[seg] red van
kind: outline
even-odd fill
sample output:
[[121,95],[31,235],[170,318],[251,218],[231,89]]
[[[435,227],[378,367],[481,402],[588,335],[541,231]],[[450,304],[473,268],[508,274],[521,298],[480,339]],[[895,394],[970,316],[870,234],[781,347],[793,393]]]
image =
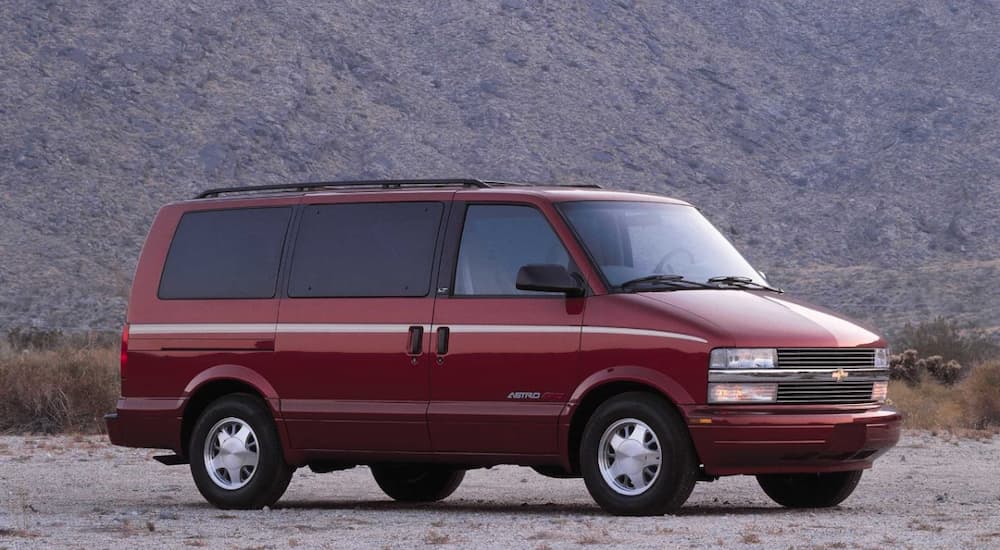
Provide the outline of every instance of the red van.
[[772,500],[789,507],[833,507],[851,494],[865,469],[899,440],[901,416],[884,405],[888,380],[886,344],[879,336],[828,311],[797,301],[771,286],[692,205],[675,199],[589,187],[538,186],[470,180],[410,180],[305,184],[216,189],[159,210],[137,265],[122,341],[122,396],[106,424],[115,445],[170,449],[174,454],[156,458],[166,464],[189,464],[195,483],[208,502],[223,508],[259,508],[279,500],[298,466],[322,473],[368,464],[377,483],[391,498],[408,501],[439,501],[455,491],[467,469],[506,464],[529,465],[544,476],[581,477],[598,505],[616,515],[668,514],[682,506],[697,482],[735,474],[755,475]]

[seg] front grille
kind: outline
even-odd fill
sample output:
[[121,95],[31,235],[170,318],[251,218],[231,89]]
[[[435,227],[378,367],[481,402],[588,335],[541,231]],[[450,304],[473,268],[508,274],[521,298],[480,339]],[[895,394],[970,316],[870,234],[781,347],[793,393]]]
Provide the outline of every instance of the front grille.
[[827,404],[847,404],[872,402],[873,381],[844,381],[842,382],[783,382],[778,384],[777,403],[793,403],[804,404],[808,403]]
[[847,369],[856,368],[874,368],[875,349],[847,348],[783,348],[778,350],[778,368],[804,368],[823,369],[828,368],[832,369],[843,368]]

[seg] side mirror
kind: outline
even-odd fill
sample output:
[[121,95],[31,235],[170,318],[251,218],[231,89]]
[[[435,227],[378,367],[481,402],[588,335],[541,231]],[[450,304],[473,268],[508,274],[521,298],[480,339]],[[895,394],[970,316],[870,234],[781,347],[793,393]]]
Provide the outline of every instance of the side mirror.
[[579,297],[585,295],[585,289],[582,283],[567,270],[564,266],[556,264],[533,264],[522,266],[518,272],[516,282],[516,288],[520,290],[563,293],[570,297]]

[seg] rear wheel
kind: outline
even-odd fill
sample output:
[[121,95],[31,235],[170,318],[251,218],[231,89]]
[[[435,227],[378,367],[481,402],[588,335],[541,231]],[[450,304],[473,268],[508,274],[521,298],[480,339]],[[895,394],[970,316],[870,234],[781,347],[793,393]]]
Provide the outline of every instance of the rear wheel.
[[384,493],[395,500],[410,502],[429,502],[441,500],[449,496],[457,489],[464,477],[465,470],[441,465],[423,464],[375,464],[370,467],[375,480]]
[[207,501],[222,509],[256,509],[274,504],[286,490],[295,469],[285,463],[276,427],[263,402],[257,397],[247,394],[233,394],[221,398],[209,405],[198,419],[192,432],[189,448],[190,467],[196,486]]
[[836,506],[850,496],[861,479],[862,471],[856,471],[825,473],[801,474],[770,474],[757,476],[758,483],[767,495],[778,504],[791,508],[820,508]]
[[659,397],[644,392],[628,392],[610,399],[598,408],[585,427],[580,450],[581,470],[588,490],[596,502],[607,512],[618,515],[659,515],[676,511],[689,497],[697,478],[697,464],[694,451],[684,424],[668,403]]

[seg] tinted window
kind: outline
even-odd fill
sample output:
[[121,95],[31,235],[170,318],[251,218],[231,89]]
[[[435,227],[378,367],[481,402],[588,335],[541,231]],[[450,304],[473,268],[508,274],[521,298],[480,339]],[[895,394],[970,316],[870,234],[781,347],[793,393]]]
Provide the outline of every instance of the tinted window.
[[257,208],[211,211],[190,212],[183,215],[176,229],[165,263],[158,294],[161,299],[185,299],[270,298],[274,296],[279,266],[291,208]]
[[518,290],[515,285],[518,271],[522,266],[529,264],[560,264],[570,268],[568,254],[542,213],[530,206],[498,205],[470,205],[468,209],[462,235],[456,271],[455,295],[500,295],[549,294]]
[[443,208],[442,203],[367,203],[306,206],[296,240],[289,286],[289,296],[296,297],[405,297],[426,296],[429,292],[433,259]]

